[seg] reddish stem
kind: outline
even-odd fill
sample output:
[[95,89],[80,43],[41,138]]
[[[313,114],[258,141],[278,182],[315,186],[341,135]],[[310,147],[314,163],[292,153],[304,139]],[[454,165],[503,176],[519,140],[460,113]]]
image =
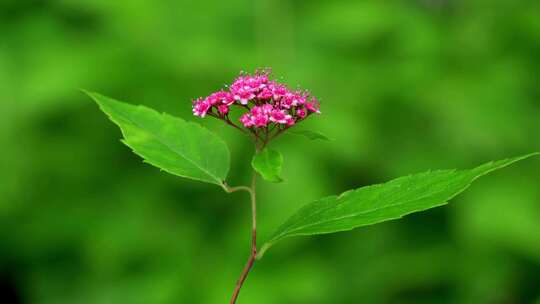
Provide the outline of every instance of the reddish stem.
[[256,223],[256,174],[257,173],[253,172],[251,187],[244,186],[234,187],[229,187],[224,184],[223,187],[226,192],[230,193],[243,190],[248,192],[250,194],[251,202],[252,225],[251,244],[251,252],[248,260],[237,282],[232,296],[229,304],[235,304],[243,284],[247,277],[255,261],[257,252],[257,245],[256,238],[257,240]]
[[246,279],[255,261],[257,252],[256,249],[256,232],[254,229],[252,232],[252,250],[249,258],[244,268],[240,277],[237,282],[232,296],[230,302],[230,304],[235,304],[237,300],[239,294],[244,282]]

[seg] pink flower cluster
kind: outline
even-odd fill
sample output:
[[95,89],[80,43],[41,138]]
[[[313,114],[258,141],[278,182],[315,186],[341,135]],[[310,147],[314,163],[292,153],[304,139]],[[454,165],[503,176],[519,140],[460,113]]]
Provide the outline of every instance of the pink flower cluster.
[[204,99],[203,98],[199,98],[193,102],[193,112],[195,116],[205,117],[208,112],[214,106],[220,114],[228,114],[229,108],[235,101],[232,94],[228,92],[222,90],[212,94]]
[[205,98],[199,98],[193,102],[193,114],[204,118],[207,114],[230,122],[228,116],[230,108],[234,106],[248,110],[248,112],[242,115],[239,120],[245,128],[261,128],[266,127],[273,123],[279,126],[291,126],[313,113],[320,114],[319,103],[315,97],[311,97],[306,91],[293,91],[274,80],[269,79],[270,72],[267,69],[262,71],[257,71],[254,75],[242,74],[225,90],[218,91]]

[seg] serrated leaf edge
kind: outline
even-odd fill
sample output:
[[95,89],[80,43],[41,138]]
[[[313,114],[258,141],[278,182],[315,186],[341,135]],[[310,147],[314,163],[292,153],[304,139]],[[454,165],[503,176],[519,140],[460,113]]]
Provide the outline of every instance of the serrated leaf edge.
[[[408,212],[398,216],[385,219],[368,224],[329,232],[319,233],[297,233],[288,234],[292,231],[302,229],[307,227],[337,220],[356,216],[382,209],[394,207],[413,201],[425,198],[425,196],[420,198],[387,206],[380,208],[375,208],[343,217],[341,218],[336,218],[325,221],[321,221],[298,227],[290,231],[286,231],[272,237],[269,241],[265,242],[257,254],[257,259],[261,259],[267,250],[283,238],[298,236],[319,235],[348,231],[365,226],[372,225],[387,221],[399,219],[410,214],[442,206],[448,204],[450,200],[462,193],[471,186],[473,182],[479,178],[492,172],[509,166],[517,162],[540,154],[540,152],[536,152],[518,157],[505,159],[497,161],[492,161],[468,170],[474,170],[486,166],[492,165],[498,162],[505,163],[473,177],[471,181],[447,200],[433,206]],[[348,190],[337,196],[338,199],[352,192],[369,187],[376,187],[386,184],[382,183],[354,189]],[[316,214],[337,206],[333,205],[320,210]],[[454,169],[450,169],[448,170],[435,170],[438,171],[445,171],[454,172],[458,170]],[[418,174],[422,174],[433,171],[429,170]],[[329,196],[317,200],[317,201],[332,197]],[[392,181],[404,177],[399,177],[389,181],[387,183]],[[304,205],[302,208],[312,203]]]
[[[123,137],[120,141],[130,149],[135,154],[142,158],[144,163],[146,163],[158,168],[163,171],[173,175],[203,182],[215,184],[222,187],[224,186],[224,180],[212,174],[203,168],[199,167],[196,162],[172,149],[168,144],[164,142],[156,135],[152,134],[158,141],[175,154],[177,154],[187,160],[209,176],[215,180],[213,182],[195,177],[184,175],[169,171],[168,169],[161,167],[149,160],[144,156],[133,149],[129,144],[126,135],[119,122],[108,113],[104,108],[104,106],[98,97],[103,97],[111,100],[111,98],[98,93],[81,90],[94,100],[98,105],[101,111],[114,123],[118,126]],[[155,113],[161,116],[168,116],[174,119],[176,119],[188,124],[194,125],[207,131],[215,135],[216,139],[222,142],[227,150],[230,163],[230,151],[225,141],[215,134],[201,125],[196,123],[184,120],[166,113],[165,112],[161,113],[151,108],[141,105],[129,105],[145,109]],[[129,122],[143,130],[139,125],[131,120]],[[225,175],[225,179],[228,174],[228,169]],[[113,102],[121,102],[119,101],[113,100]]]

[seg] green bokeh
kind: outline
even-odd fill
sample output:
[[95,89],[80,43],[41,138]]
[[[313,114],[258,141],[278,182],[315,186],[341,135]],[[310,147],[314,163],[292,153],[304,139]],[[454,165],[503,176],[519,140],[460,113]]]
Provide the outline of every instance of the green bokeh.
[[[3,0],[0,9],[0,291],[17,295],[20,303],[54,304],[165,303],[226,303],[249,252],[249,206],[246,194],[226,194],[218,187],[173,177],[145,164],[119,141],[120,132],[79,89],[85,88],[134,103],[139,103],[191,120],[190,100],[220,88],[241,71],[269,66],[290,85],[307,87],[322,100],[322,115],[305,125],[336,139],[332,142],[310,141],[295,136],[283,137],[272,146],[284,155],[283,184],[259,183],[259,228],[262,239],[303,204],[318,197],[432,168],[470,167],[488,161],[540,150],[540,1],[471,0],[347,1],[260,0],[206,1]],[[238,304],[318,303],[540,303],[540,160],[530,159],[479,181],[450,205],[395,221],[339,234],[287,240],[275,246],[253,269]],[[218,121],[198,120],[227,140],[232,153],[231,184],[248,183],[252,146],[237,131],[224,128]]]

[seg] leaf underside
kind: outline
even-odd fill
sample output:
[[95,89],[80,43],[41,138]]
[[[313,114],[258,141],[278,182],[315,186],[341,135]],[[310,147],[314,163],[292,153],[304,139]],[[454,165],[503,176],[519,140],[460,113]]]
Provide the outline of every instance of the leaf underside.
[[218,185],[222,185],[228,173],[230,160],[230,153],[224,141],[206,129],[196,123],[188,122],[165,113],[161,114],[152,109],[146,107],[127,104],[96,93],[86,92],[90,97],[94,99],[101,109],[121,129],[124,139],[121,141],[131,148],[133,152],[142,157],[144,161],[167,172],[175,175]]
[[408,214],[447,204],[448,201],[468,188],[473,181],[484,175],[540,153],[533,153],[528,155],[488,163],[469,170],[447,170],[431,171],[398,178],[383,184],[378,184],[344,192],[338,196],[331,196],[323,198],[306,205],[281,225],[263,246],[258,254],[258,258],[262,257],[267,249],[277,242],[287,237],[307,235],[324,234],[350,230],[355,228],[400,218]]
[[270,149],[266,148],[255,155],[252,160],[252,165],[253,169],[261,175],[264,179],[268,181],[277,183],[282,181],[282,178],[280,176],[282,168],[283,158],[281,154],[277,151]]

